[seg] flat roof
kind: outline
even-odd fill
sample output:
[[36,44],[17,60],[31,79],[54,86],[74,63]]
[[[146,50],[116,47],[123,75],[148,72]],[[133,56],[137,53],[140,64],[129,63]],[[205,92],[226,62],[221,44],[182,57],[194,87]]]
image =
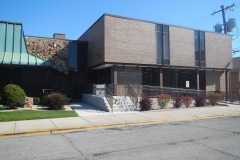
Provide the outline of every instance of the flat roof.
[[78,39],[80,39],[82,36],[83,35],[91,28],[101,19],[105,16],[108,16],[118,18],[131,20],[144,22],[149,23],[157,24],[161,24],[175,27],[183,28],[193,30],[197,30],[206,32],[218,34],[227,36],[231,36],[230,35],[222,33],[219,33],[211,31],[204,30],[193,28],[181,26],[169,24],[164,23],[160,22],[151,21],[149,20],[145,20],[134,18],[133,18],[122,16],[111,14],[105,13],[100,17],[85,31]]

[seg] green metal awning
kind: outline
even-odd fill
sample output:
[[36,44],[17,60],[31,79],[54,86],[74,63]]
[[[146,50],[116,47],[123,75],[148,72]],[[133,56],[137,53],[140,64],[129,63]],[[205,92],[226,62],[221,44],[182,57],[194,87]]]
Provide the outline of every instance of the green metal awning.
[[28,53],[26,46],[25,38],[24,35],[22,25],[21,23],[16,23],[0,21],[0,64],[17,65],[21,65],[42,66],[50,66],[51,62],[42,59],[32,55]]

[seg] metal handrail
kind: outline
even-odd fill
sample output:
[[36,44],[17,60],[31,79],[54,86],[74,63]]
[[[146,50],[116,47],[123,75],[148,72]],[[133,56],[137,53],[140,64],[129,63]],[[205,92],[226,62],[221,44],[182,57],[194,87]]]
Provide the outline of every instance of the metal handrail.
[[128,95],[135,106],[137,109],[138,101],[138,96],[136,92],[135,92],[130,84],[128,84],[127,87],[128,91]]
[[109,104],[111,108],[111,109],[113,113],[113,99],[114,101],[113,95],[111,91],[107,85],[105,85],[105,96],[107,100],[107,101]]

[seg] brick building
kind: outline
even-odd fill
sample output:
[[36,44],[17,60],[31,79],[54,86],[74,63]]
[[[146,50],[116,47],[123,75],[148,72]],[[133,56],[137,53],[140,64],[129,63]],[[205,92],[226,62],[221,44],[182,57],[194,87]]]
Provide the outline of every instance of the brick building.
[[[87,63],[85,67],[92,71],[88,73],[92,76],[87,80],[92,83],[123,84],[135,84],[176,88],[185,88],[186,80],[190,81],[190,89],[213,91],[217,90],[227,91],[229,86],[228,82],[229,72],[232,69],[231,36],[207,31],[196,30],[188,28],[141,20],[105,14],[104,13],[77,41],[86,41],[88,46]],[[74,53],[69,53],[70,59],[76,59]],[[71,69],[78,69],[76,62]]]
[[[0,23],[1,34],[0,35],[0,41],[5,43],[0,46],[0,71],[6,75],[5,77],[1,76],[1,87],[8,83],[14,83],[18,84],[27,90],[40,90],[44,88],[48,88],[60,91],[74,97],[78,97],[90,84],[134,84],[156,86],[174,88],[185,88],[186,81],[190,81],[190,89],[212,91],[219,90],[224,91],[228,91],[229,85],[229,72],[232,68],[232,51],[231,36],[207,31],[196,30],[188,28],[154,22],[104,14],[77,40],[66,40],[64,34],[54,34],[54,38],[49,38],[29,36],[25,37],[21,29],[16,32],[13,26],[21,25],[21,24],[5,22]],[[6,61],[6,55],[11,58],[19,54],[31,58],[26,58],[24,63],[21,62],[21,58],[16,59],[16,63],[12,61]],[[19,42],[27,49],[22,53],[17,53],[12,44],[17,45]],[[14,41],[17,39],[12,35],[22,35],[18,38],[24,38],[24,40]],[[13,27],[12,30],[6,28],[7,25]],[[11,49],[11,53],[6,51]],[[32,59],[34,62],[28,61]]]

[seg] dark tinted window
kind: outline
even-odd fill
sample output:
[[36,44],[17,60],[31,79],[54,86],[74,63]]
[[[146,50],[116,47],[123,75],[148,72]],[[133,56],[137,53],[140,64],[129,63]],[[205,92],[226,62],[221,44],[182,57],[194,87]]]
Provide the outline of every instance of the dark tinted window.
[[156,25],[157,35],[157,64],[168,64],[170,63],[170,59],[169,42],[169,26],[158,24]]
[[205,32],[199,31],[195,31],[195,65],[198,66],[205,67]]

